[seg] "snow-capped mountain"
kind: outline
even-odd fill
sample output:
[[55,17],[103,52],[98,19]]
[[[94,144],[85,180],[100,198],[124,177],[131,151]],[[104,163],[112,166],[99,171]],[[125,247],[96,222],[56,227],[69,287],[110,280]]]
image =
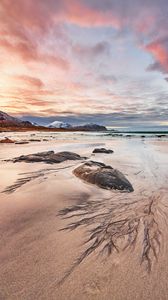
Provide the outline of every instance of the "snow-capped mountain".
[[46,127],[51,128],[63,128],[68,129],[72,127],[70,124],[58,121],[55,121],[51,123]]

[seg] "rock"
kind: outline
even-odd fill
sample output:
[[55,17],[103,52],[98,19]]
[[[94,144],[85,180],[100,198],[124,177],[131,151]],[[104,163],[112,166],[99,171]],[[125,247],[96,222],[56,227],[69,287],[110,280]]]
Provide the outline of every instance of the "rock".
[[29,144],[29,142],[27,141],[18,141],[16,142],[14,143],[16,144],[20,144],[18,145],[22,144],[20,145],[25,144]]
[[13,162],[25,162],[29,163],[38,162],[42,162],[50,164],[59,163],[63,162],[67,160],[79,160],[84,159],[84,158],[77,154],[72,152],[62,152],[54,153],[54,151],[46,151],[48,152],[34,153],[36,154],[23,155],[19,157],[13,159]]
[[100,148],[95,148],[92,153],[103,153],[110,154],[114,152],[114,151],[110,149]]
[[31,139],[28,141],[33,142],[41,142],[41,140],[39,139]]
[[162,135],[157,135],[158,138],[166,137],[166,135],[164,134],[160,134]]
[[0,143],[14,143],[14,141],[6,137],[4,139],[0,140]]
[[127,179],[121,172],[116,169],[114,169],[110,166],[108,166],[102,163],[91,161],[85,163],[78,167],[73,171],[76,176],[85,181],[96,185],[102,188],[107,189],[124,190],[129,192],[133,192],[133,188],[131,184]]

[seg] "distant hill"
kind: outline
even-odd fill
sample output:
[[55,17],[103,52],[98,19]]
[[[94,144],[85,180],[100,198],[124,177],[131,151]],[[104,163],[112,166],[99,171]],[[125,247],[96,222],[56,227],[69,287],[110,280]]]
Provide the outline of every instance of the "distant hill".
[[27,121],[23,121],[17,118],[11,116],[4,112],[0,111],[0,127],[2,127],[3,129],[3,127],[7,128],[9,127],[30,128],[34,127],[31,122]]
[[88,124],[86,124],[78,126],[73,127],[74,130],[83,131],[107,131],[107,128],[105,126],[92,123]]

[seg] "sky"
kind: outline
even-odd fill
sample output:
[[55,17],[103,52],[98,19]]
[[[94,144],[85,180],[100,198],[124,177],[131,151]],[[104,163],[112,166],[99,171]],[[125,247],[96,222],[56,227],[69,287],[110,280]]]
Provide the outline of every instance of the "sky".
[[168,0],[162,0],[35,0],[0,0],[0,110],[4,111],[15,116],[45,124],[55,120],[77,123],[95,122],[101,124],[115,126],[168,126]]

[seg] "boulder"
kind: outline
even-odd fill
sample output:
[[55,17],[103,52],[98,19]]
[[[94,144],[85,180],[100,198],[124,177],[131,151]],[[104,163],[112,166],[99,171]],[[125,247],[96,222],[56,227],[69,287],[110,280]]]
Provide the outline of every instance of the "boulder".
[[75,153],[71,152],[62,152],[54,153],[54,151],[46,151],[48,152],[43,152],[32,154],[27,155],[23,155],[19,157],[13,159],[13,162],[25,162],[29,163],[38,162],[42,162],[50,164],[59,163],[63,162],[67,160],[80,160],[84,158]]
[[119,171],[118,170],[99,162],[89,161],[76,168],[73,172],[76,176],[85,181],[89,183],[94,184],[100,187],[105,189],[124,190],[129,192],[133,192],[133,188],[131,184],[123,174]]
[[95,148],[92,153],[101,153],[110,154],[114,152],[114,151],[110,149],[100,148]]

